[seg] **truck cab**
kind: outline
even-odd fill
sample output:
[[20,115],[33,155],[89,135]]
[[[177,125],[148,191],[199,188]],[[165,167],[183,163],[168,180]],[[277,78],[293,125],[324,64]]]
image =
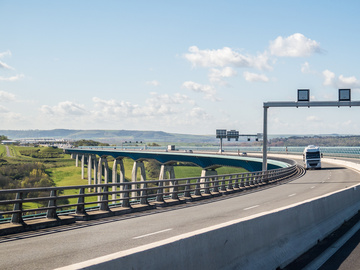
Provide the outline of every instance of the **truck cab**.
[[321,169],[321,159],[322,155],[318,146],[310,145],[304,149],[303,156],[303,160],[305,169]]

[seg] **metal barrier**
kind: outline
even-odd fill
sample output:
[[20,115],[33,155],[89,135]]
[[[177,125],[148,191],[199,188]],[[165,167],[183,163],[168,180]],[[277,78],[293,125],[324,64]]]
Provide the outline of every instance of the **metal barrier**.
[[[0,211],[0,217],[9,222],[22,224],[29,214],[42,212],[48,218],[56,218],[66,210],[68,214],[86,215],[89,211],[96,210],[110,211],[114,207],[124,207],[131,208],[135,204],[139,204],[164,203],[167,199],[176,200],[191,200],[197,197],[226,194],[239,191],[274,182],[287,178],[297,173],[297,166],[294,164],[288,167],[273,170],[244,173],[221,175],[216,175],[176,179],[153,180],[119,183],[88,185],[38,188],[16,189],[0,190],[0,198],[11,197],[12,195],[16,199],[0,199],[0,206],[4,206],[11,210],[6,210]],[[46,206],[28,209],[25,207],[27,203],[42,203]],[[61,200],[76,199],[77,203],[69,203],[61,204]],[[69,190],[77,190],[78,194],[72,195],[62,195]],[[50,195],[31,197],[31,194],[43,194],[45,193]],[[94,206],[87,208],[85,206]]]

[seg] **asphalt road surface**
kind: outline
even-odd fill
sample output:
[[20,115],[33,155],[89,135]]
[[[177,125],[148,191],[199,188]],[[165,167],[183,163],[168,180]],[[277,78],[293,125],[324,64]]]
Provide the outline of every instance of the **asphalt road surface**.
[[238,196],[225,196],[209,200],[177,206],[161,210],[154,210],[146,212],[85,222],[32,232],[18,234],[0,238],[0,269],[50,269],[80,262],[162,240],[179,235],[244,217],[293,204],[351,186],[360,182],[359,174],[352,170],[339,166],[323,163],[323,170],[309,171],[302,177],[286,184],[279,185],[260,191]]

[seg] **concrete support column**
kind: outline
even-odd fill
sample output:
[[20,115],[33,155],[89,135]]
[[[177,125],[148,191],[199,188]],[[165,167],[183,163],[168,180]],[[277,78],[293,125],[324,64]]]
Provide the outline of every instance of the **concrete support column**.
[[100,157],[98,163],[98,171],[97,180],[97,184],[101,184],[102,180],[103,172],[103,167],[102,165],[103,161],[103,157]]
[[81,179],[85,179],[85,175],[84,171],[85,165],[85,155],[82,155],[81,160]]
[[107,185],[109,182],[109,168],[107,159],[105,156],[104,161],[104,180]]
[[94,184],[97,184],[97,179],[98,169],[98,165],[96,155],[94,155],[93,158],[93,170],[94,170],[93,174]]
[[79,156],[80,155],[76,154],[75,161],[75,166],[78,167],[79,163],[78,165],[79,160]]
[[[103,169],[102,165],[103,159],[103,157],[100,157],[98,162],[97,171],[97,177],[96,184],[100,184],[102,183]],[[97,191],[99,194],[102,190],[102,188],[100,187],[99,188],[98,186]],[[102,196],[99,195],[98,198],[99,203],[100,201],[102,197]]]
[[207,176],[215,176],[217,175],[217,171],[214,169],[203,169],[201,175],[200,182],[203,183],[204,190],[204,194],[211,194],[210,191],[209,185],[210,179],[214,179]]
[[[174,199],[178,199],[177,190],[178,192],[178,187],[176,187],[178,181],[176,180],[175,179],[175,175],[174,169],[173,165],[168,165],[162,164],[161,167],[160,171],[159,180],[162,180],[166,179],[166,173],[168,173],[168,179],[174,179],[174,180],[170,181],[170,184],[174,187],[171,187],[169,191],[171,194],[171,198]],[[158,194],[155,201],[160,202],[164,201],[162,193],[164,192],[164,187],[163,189],[164,183],[164,181],[159,181],[158,184],[159,189],[158,190],[157,192]]]
[[[144,163],[141,161],[135,161],[133,166],[132,175],[132,182],[136,184],[134,184],[133,183],[133,188],[136,190],[138,185],[136,183],[137,179],[137,171],[140,167],[141,181],[144,182],[146,181],[146,175]],[[147,198],[140,198],[140,203],[143,204],[147,204]],[[141,196],[145,196],[147,195],[147,191],[146,190],[142,190],[141,192]],[[132,197],[137,197],[139,193],[139,192],[134,191],[133,193],[132,191]],[[148,184],[144,183],[141,185],[141,189],[146,189],[147,185]]]
[[92,174],[91,176],[92,170],[92,155],[89,155],[88,157],[87,168],[88,184],[89,185],[93,184],[92,183]]

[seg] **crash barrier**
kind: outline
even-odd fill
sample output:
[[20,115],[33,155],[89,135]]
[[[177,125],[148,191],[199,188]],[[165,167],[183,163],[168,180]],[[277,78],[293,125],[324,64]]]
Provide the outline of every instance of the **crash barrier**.
[[284,267],[339,227],[342,223],[350,218],[360,210],[360,184],[345,189],[274,210],[257,214],[170,238],[150,244],[97,258],[65,267],[60,269],[161,269],[171,268],[175,270],[180,269],[280,269]]
[[[275,182],[285,178],[288,178],[298,173],[298,167],[294,164],[287,167],[273,170],[244,173],[221,175],[215,175],[187,178],[175,179],[153,180],[130,182],[89,185],[55,187],[16,189],[0,190],[0,207],[5,210],[0,211],[0,216],[3,222],[19,223],[22,224],[24,220],[35,216],[29,216],[30,213],[37,214],[41,213],[50,219],[56,219],[59,215],[72,214],[80,216],[86,216],[90,211],[98,210],[111,212],[115,207],[132,208],[136,205],[150,205],[156,203],[156,205],[166,204],[168,200],[182,202],[203,197],[208,197],[236,192]],[[34,208],[34,204],[40,206]]]

